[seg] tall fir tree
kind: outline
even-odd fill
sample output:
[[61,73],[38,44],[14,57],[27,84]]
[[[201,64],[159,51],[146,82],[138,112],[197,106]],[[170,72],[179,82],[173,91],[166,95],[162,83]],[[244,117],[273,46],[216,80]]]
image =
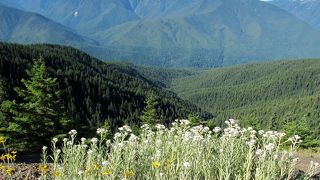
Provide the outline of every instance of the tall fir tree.
[[145,103],[146,105],[143,111],[141,116],[140,117],[142,123],[145,124],[154,125],[157,121],[158,123],[159,119],[157,113],[156,107],[158,103],[157,100],[156,96],[152,93],[146,98]]
[[62,133],[69,121],[63,113],[63,107],[60,101],[61,91],[57,89],[58,87],[57,79],[50,77],[42,57],[36,60],[35,60],[31,69],[26,71],[30,79],[22,79],[23,88],[18,87],[14,88],[19,97],[17,100],[9,101],[9,100],[2,102],[1,107],[2,111],[9,113],[11,117],[8,122],[2,124],[7,124],[7,127],[2,127],[2,129],[6,135],[14,141],[17,147],[25,149],[27,148],[36,149],[40,147],[42,143],[48,143],[48,142],[52,136]]

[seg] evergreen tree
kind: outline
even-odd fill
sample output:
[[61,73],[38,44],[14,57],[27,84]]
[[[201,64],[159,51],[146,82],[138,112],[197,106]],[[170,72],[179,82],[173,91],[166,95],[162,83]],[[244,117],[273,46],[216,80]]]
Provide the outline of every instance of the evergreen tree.
[[190,114],[188,115],[188,119],[190,122],[191,127],[192,126],[196,126],[200,124],[201,122],[201,120],[200,120],[198,115],[194,114]]
[[[1,75],[0,78],[0,105],[6,98],[6,89],[4,81],[3,82]],[[6,124],[6,122],[7,114],[4,112],[0,110],[0,135],[4,135],[1,133],[3,128]]]
[[314,136],[315,132],[313,132],[311,128],[308,125],[308,121],[307,116],[304,116],[301,120],[297,121],[290,122],[284,126],[284,131],[285,131],[287,135],[286,138],[293,137],[291,136],[297,135],[301,136],[303,139],[302,143],[299,145],[304,148],[311,147],[319,147],[320,144],[317,138]]
[[159,119],[157,113],[156,107],[158,103],[156,97],[152,92],[146,99],[145,103],[146,105],[144,109],[140,118],[143,124],[145,124],[154,125],[156,121],[160,120]]
[[3,111],[12,114],[7,127],[5,127],[6,132],[5,134],[14,140],[19,148],[39,148],[42,143],[47,143],[50,139],[50,138],[58,133],[62,133],[63,129],[68,122],[67,118],[64,116],[62,107],[60,100],[61,91],[57,89],[58,84],[56,78],[50,77],[45,66],[44,60],[41,57],[35,61],[31,69],[26,71],[30,79],[22,79],[21,81],[24,87],[23,89],[18,87],[14,88],[19,97],[17,100],[9,101],[4,101],[1,106]]

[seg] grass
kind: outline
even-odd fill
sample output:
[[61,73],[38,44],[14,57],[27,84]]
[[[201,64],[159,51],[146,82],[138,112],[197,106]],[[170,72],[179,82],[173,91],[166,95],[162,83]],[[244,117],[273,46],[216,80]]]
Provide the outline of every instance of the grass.
[[[51,150],[44,146],[42,156],[43,162],[39,167],[40,179],[78,179],[82,180],[101,179],[219,179],[255,179],[259,180],[266,179],[289,179],[294,178],[298,160],[295,155],[298,145],[301,141],[300,137],[296,135],[288,140],[284,140],[285,133],[270,131],[257,131],[251,128],[242,128],[231,118],[227,123],[228,127],[222,130],[218,127],[211,129],[202,125],[191,127],[189,120],[180,120],[173,123],[170,128],[158,124],[154,126],[142,125],[139,135],[134,135],[129,126],[121,127],[115,135],[109,139],[107,130],[101,128],[97,130],[97,137],[89,139],[83,138],[78,140],[76,129],[69,132],[70,137],[62,140],[53,139]],[[307,179],[319,170],[319,164],[312,162],[302,179]],[[6,179],[10,179],[11,173],[4,173],[10,164],[3,162],[2,176]],[[284,150],[283,146],[289,146],[289,150]]]

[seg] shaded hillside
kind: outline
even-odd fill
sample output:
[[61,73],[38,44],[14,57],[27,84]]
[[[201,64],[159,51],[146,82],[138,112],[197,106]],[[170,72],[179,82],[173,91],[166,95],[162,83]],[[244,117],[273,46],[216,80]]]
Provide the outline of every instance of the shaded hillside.
[[320,108],[319,104],[320,100],[320,60],[317,59],[313,60],[306,60],[268,63],[266,64],[254,64],[238,66],[230,68],[225,68],[209,70],[197,75],[187,77],[175,80],[172,84],[172,89],[181,97],[194,103],[216,115],[216,120],[222,122],[227,118],[235,118],[240,119],[243,123],[253,125],[260,128],[273,129],[281,129],[287,122],[298,122],[303,118],[307,118],[309,127],[317,131],[320,127]]
[[13,42],[28,43],[51,43],[60,44],[71,45],[79,47],[83,46],[94,45],[96,44],[96,42],[83,37],[77,34],[70,29],[65,27],[62,25],[37,14],[23,11],[5,6],[0,4],[0,40],[3,41]]
[[141,74],[145,77],[146,77],[154,83],[161,87],[168,88],[172,85],[173,81],[173,79],[186,77],[197,74],[200,72],[195,70],[189,69],[179,69],[165,68],[161,68],[146,66],[131,65],[131,67],[135,69]]
[[[145,98],[153,92],[157,95],[159,103],[157,107],[158,115],[163,123],[168,123],[174,119],[185,117],[191,113],[200,112],[200,109],[193,105],[180,99],[173,93],[164,90],[143,76],[135,69],[125,64],[107,63],[102,62],[78,50],[69,47],[49,45],[30,45],[26,46],[14,44],[0,43],[0,75],[4,85],[6,92],[1,94],[7,95],[4,99],[12,99],[17,97],[13,90],[14,86],[21,85],[20,80],[26,76],[25,71],[31,65],[32,59],[43,56],[50,71],[50,74],[58,78],[60,89],[63,90],[63,101],[67,111],[72,117],[74,121],[87,126],[95,127],[101,125],[106,121],[114,128],[125,123],[139,123],[139,117],[144,106]],[[203,118],[211,116],[207,113],[201,113]]]

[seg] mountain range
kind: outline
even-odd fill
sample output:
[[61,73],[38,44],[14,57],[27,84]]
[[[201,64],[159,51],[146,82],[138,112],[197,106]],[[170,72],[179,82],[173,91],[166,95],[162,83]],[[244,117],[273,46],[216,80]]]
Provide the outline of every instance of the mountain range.
[[82,44],[95,45],[96,43],[95,41],[85,37],[79,35],[72,30],[41,15],[20,10],[2,5],[0,3],[0,40],[5,41],[11,42],[32,43],[50,43],[57,44],[57,43],[69,45],[78,46]]
[[293,14],[306,22],[307,22],[314,27],[318,29],[320,29],[320,1],[318,0],[273,0],[268,2],[275,5]]
[[[2,18],[0,24],[8,23],[0,30],[10,34],[12,30],[11,26],[19,26],[29,21],[25,20],[15,23],[7,20],[12,16],[16,19],[24,15],[25,11],[33,12],[33,16],[50,19],[50,23],[54,23],[57,26],[48,28],[61,36],[33,33],[39,29],[45,29],[48,25],[34,24],[29,24],[29,28],[15,28],[16,34],[25,33],[24,38],[1,38],[2,41],[8,41],[29,43],[44,42],[73,45],[82,49],[89,53],[106,60],[121,60],[141,64],[153,65],[165,67],[217,67],[250,62],[267,61],[275,59],[282,59],[320,56],[320,32],[291,14],[273,5],[256,0],[161,0],[157,1],[151,0],[54,0],[0,0],[0,3],[16,8],[14,11],[8,9],[8,13],[16,15],[1,14]],[[73,36],[65,35],[61,32],[68,32]],[[24,13],[16,13],[20,10]],[[43,38],[37,36],[47,36]]]

